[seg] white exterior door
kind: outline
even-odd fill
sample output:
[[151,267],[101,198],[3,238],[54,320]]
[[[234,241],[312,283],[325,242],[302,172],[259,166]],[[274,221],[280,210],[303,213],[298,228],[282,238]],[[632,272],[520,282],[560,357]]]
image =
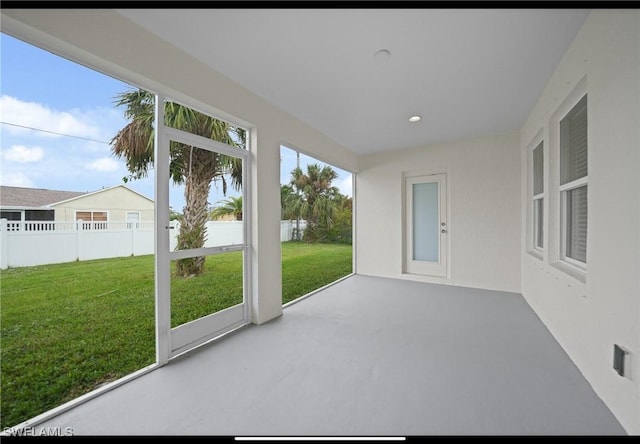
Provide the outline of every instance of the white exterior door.
[[446,177],[445,173],[432,175],[409,177],[405,178],[405,193],[406,197],[405,208],[405,240],[405,273],[416,274],[443,277],[447,277],[447,236]]
[[131,212],[126,212],[126,216],[127,228],[131,229],[132,228],[139,228],[140,216],[140,212],[139,212],[129,211]]

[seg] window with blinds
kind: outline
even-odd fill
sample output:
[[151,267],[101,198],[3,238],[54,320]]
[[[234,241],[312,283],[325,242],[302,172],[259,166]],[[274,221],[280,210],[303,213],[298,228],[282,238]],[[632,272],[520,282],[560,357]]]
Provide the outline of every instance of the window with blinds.
[[541,142],[533,149],[532,156],[533,160],[532,163],[533,191],[532,195],[533,211],[533,245],[535,249],[543,249],[544,245],[544,231],[543,227],[544,209],[544,171],[543,162],[544,158],[543,149],[543,142]]
[[560,122],[560,188],[562,208],[562,258],[571,263],[585,265],[587,261],[586,255],[587,247],[587,226],[588,204],[587,199],[588,181],[587,96],[585,95],[569,112]]
[[82,222],[82,229],[106,229],[108,222],[108,216],[107,212],[103,211],[76,211],[76,222]]
[[564,118],[560,121],[560,184],[563,185],[587,176],[587,96],[584,96]]
[[568,232],[566,238],[565,252],[566,256],[582,262],[586,263],[587,224],[587,187],[584,186],[566,191],[566,202],[567,224]]

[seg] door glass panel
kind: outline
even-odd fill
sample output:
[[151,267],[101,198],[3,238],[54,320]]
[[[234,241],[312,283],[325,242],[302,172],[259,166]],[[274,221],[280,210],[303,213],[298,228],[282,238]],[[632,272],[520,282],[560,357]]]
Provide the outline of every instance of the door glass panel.
[[431,262],[438,262],[439,258],[439,198],[438,183],[435,182],[413,184],[413,260]]
[[[171,261],[171,328],[175,327],[236,305],[243,303],[243,251],[234,251],[197,258],[190,258]],[[193,261],[204,260],[204,271],[200,275],[180,276],[176,266],[178,261]]]
[[239,245],[244,243],[244,234],[242,220],[242,186],[234,180],[230,171],[233,167],[234,159],[208,150],[177,143],[172,141],[174,159],[171,168],[187,171],[182,183],[177,184],[173,179],[169,190],[170,210],[170,251],[184,250],[227,245]]

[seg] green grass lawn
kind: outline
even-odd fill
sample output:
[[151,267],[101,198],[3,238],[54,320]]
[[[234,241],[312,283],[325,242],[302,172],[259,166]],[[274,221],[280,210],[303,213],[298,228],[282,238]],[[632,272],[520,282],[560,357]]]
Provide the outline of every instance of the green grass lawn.
[[287,242],[282,244],[282,285],[283,303],[289,302],[299,297],[351,273],[352,269],[352,245],[324,244],[307,244],[299,242]]
[[[155,361],[154,274],[153,255],[8,269],[0,272],[0,363],[1,375],[0,428],[12,426],[150,364]],[[205,274],[195,278],[172,278],[172,326],[177,325],[242,302],[242,268],[241,251],[207,257]],[[283,304],[351,273],[352,268],[352,250],[350,245],[282,243]]]

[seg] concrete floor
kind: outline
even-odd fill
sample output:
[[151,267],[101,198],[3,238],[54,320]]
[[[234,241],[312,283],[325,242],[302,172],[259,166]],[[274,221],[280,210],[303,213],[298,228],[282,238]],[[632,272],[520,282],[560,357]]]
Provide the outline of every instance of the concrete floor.
[[592,435],[625,434],[624,430],[530,308],[518,294],[355,275],[286,309],[283,316],[261,326],[248,326],[50,420],[40,427],[71,427],[76,435],[261,435],[278,436],[541,435]]

